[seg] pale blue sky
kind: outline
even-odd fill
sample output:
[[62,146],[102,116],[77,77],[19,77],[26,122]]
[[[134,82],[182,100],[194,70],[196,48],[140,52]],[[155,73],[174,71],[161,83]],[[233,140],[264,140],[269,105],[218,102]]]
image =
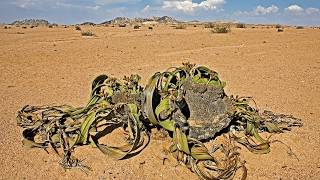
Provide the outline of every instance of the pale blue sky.
[[118,16],[137,17],[163,16],[165,15],[172,16],[179,20],[205,20],[209,21],[222,20],[233,20],[248,23],[277,23],[295,25],[320,25],[320,0],[228,0],[0,0],[0,22],[5,23],[9,23],[15,20],[29,18],[41,18],[57,23],[73,24],[88,21],[99,23],[113,18]]

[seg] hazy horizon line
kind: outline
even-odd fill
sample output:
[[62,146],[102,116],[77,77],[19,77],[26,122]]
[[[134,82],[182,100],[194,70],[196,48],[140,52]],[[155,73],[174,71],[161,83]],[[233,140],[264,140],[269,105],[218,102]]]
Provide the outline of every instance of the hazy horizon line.
[[145,19],[150,19],[154,17],[168,17],[172,18],[177,21],[182,23],[185,22],[199,21],[201,23],[220,22],[235,23],[239,23],[257,25],[274,25],[278,24],[290,26],[300,26],[300,25],[313,27],[314,26],[320,26],[319,24],[308,24],[310,25],[304,24],[285,23],[273,22],[250,22],[240,21],[229,19],[208,20],[194,19],[190,20],[186,19],[178,19],[172,16],[166,15],[162,15],[164,16],[157,16],[143,17],[135,16],[137,17],[119,16],[115,16],[112,18],[107,19],[103,21],[85,20],[80,22],[68,23],[63,23],[52,21],[50,21],[50,19],[38,17],[32,17],[16,18],[18,19],[11,21],[13,22],[0,22],[0,24],[5,25],[10,25],[16,21],[31,20],[43,20],[47,21],[51,24],[66,25],[77,25],[82,24],[88,22],[93,23],[98,25],[108,21],[114,20],[115,19],[121,17],[132,19],[140,19],[138,18]]

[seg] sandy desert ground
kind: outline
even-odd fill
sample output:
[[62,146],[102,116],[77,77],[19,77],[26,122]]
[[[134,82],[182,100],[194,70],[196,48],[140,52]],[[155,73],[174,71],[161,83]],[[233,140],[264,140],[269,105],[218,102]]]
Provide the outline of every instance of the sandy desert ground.
[[104,73],[118,77],[135,73],[140,73],[144,84],[153,73],[188,61],[194,63],[205,65],[219,72],[221,79],[227,82],[226,92],[230,95],[254,96],[260,108],[293,115],[303,120],[305,126],[288,133],[274,135],[272,139],[278,139],[289,145],[300,160],[290,157],[282,144],[272,144],[271,153],[264,155],[255,155],[242,147],[241,157],[247,161],[248,179],[320,179],[320,173],[320,55],[320,29],[302,29],[286,28],[283,33],[279,33],[273,28],[259,28],[233,29],[229,34],[215,34],[201,26],[178,30],[168,26],[158,26],[150,31],[147,26],[135,31],[132,27],[81,27],[85,30],[91,30],[97,36],[86,38],[81,36],[81,33],[73,28],[49,28],[43,27],[23,29],[19,26],[8,29],[0,28],[0,123],[0,179],[140,179],[197,179],[197,177],[185,167],[169,160],[163,166],[161,150],[169,145],[169,139],[161,140],[153,139],[148,147],[138,155],[126,160],[117,161],[105,156],[96,149],[89,146],[79,148],[74,155],[85,159],[85,163],[94,170],[87,175],[79,170],[64,170],[58,163],[60,158],[54,154],[38,149],[28,150],[21,145],[21,130],[16,124],[15,116],[18,109],[27,104],[36,105],[70,104],[80,106],[85,104],[89,95],[91,82],[95,76]]

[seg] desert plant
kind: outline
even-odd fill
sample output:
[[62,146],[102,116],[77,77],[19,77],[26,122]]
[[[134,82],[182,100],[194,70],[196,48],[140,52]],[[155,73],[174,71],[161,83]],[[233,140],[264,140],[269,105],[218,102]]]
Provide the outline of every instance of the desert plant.
[[243,23],[237,23],[236,26],[236,28],[246,28],[246,25]]
[[280,28],[279,28],[278,27],[277,32],[283,32],[285,30]]
[[230,26],[231,25],[217,25],[212,29],[214,30],[210,30],[214,33],[227,33],[231,31]]
[[50,25],[47,27],[52,28],[53,28],[53,25]]
[[[78,108],[69,105],[53,106],[25,106],[17,112],[17,125],[22,128],[22,143],[28,148],[41,148],[45,150],[50,147],[57,152],[63,151],[60,164],[64,169],[78,168],[86,172],[91,169],[80,160],[73,156],[77,147],[88,145],[95,146],[104,154],[119,160],[128,158],[136,155],[148,145],[152,137],[150,131],[161,128],[172,135],[171,145],[168,152],[180,163],[185,165],[198,175],[202,179],[232,179],[238,170],[242,170],[242,179],[246,179],[247,171],[244,160],[240,159],[238,150],[240,145],[244,146],[251,152],[258,154],[266,154],[270,152],[270,144],[282,141],[270,140],[272,133],[283,133],[290,130],[294,127],[301,127],[303,124],[301,120],[290,115],[276,114],[270,111],[261,111],[249,104],[255,104],[253,99],[249,97],[227,96],[224,90],[226,83],[220,79],[217,72],[206,67],[188,63],[184,63],[182,67],[170,68],[165,72],[158,72],[154,74],[145,88],[140,85],[140,76],[136,74],[129,77],[124,77],[123,81],[104,74],[97,77],[92,81],[90,99],[86,105]],[[127,139],[126,143],[119,147],[100,143],[99,139],[109,135],[115,128],[124,132],[122,137]],[[222,135],[219,141],[220,146],[216,146],[210,151],[202,141],[216,141],[216,134]],[[270,133],[269,137],[265,139],[260,134]],[[289,146],[288,153],[294,155]],[[180,106],[170,106],[176,103]],[[199,89],[206,89],[200,92]]]
[[117,26],[122,27],[126,27],[126,24],[120,24]]
[[25,26],[21,27],[24,29],[27,29],[27,27]]
[[95,34],[90,31],[85,31],[80,33],[82,34],[80,35],[85,36],[95,36],[93,35]]
[[215,26],[215,24],[213,23],[207,23],[209,24],[205,24],[205,28],[214,28]]
[[297,26],[296,29],[304,29],[304,26]]
[[6,26],[4,26],[4,29],[8,29],[8,27]]
[[81,31],[81,27],[79,26],[75,26],[75,30],[80,31]]
[[278,29],[281,28],[283,27],[279,24],[278,24],[274,27]]
[[142,26],[139,25],[134,25],[134,29],[138,29]]
[[147,28],[151,30],[154,28],[150,26]]
[[182,24],[178,24],[180,25],[175,26],[175,29],[186,29],[186,26]]

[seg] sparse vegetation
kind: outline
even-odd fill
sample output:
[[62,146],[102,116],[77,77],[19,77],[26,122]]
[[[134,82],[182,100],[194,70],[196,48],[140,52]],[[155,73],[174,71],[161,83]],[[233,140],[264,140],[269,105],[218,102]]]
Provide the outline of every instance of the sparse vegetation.
[[24,29],[27,29],[27,27],[25,26],[21,27]]
[[297,26],[296,29],[304,29],[304,26]]
[[277,32],[284,32],[284,29],[278,28]]
[[126,27],[126,24],[120,24],[117,26],[122,27]]
[[53,25],[49,25],[48,28],[53,28]]
[[147,28],[151,30],[154,28],[150,26]]
[[279,24],[278,24],[274,27],[278,29],[281,28],[283,27]]
[[4,29],[8,29],[8,27],[6,26],[4,26]]
[[81,31],[81,27],[79,26],[75,26],[75,30],[80,31]]
[[95,34],[90,31],[85,31],[80,33],[82,34],[80,35],[85,36],[95,36],[93,35]]
[[243,23],[237,23],[236,26],[236,28],[246,28],[246,25]]
[[134,25],[134,29],[138,29],[142,26],[139,25]]
[[205,28],[214,28],[215,26],[215,24],[213,23],[207,23],[209,24],[205,24]]
[[180,24],[176,26],[175,25],[175,29],[186,29],[186,25],[182,24]]
[[231,31],[230,27],[231,26],[226,24],[222,24],[220,25],[216,25],[213,29],[212,31],[211,29],[211,32],[216,33],[227,33]]

